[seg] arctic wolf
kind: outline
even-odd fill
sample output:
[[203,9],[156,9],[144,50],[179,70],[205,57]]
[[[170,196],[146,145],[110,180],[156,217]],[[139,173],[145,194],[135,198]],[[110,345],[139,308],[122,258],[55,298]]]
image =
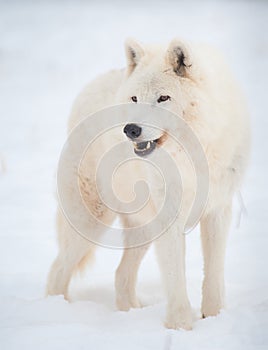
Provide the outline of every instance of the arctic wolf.
[[[233,196],[240,186],[247,164],[249,149],[249,131],[247,111],[241,93],[220,54],[214,49],[206,46],[189,44],[176,39],[166,47],[141,44],[132,39],[127,39],[125,46],[127,65],[125,69],[112,71],[99,77],[85,88],[75,101],[68,124],[70,133],[85,118],[107,107],[122,104],[144,104],[169,111],[178,117],[178,125],[168,125],[163,119],[163,127],[161,132],[144,125],[139,118],[130,120],[122,127],[113,130],[109,138],[104,141],[97,141],[88,151],[80,175],[81,193],[86,204],[98,219],[103,221],[109,227],[118,215],[103,204],[95,185],[94,169],[100,158],[113,143],[121,139],[128,140],[128,144],[137,160],[124,168],[115,187],[126,203],[134,194],[129,190],[137,174],[151,185],[152,192],[149,201],[141,210],[133,214],[118,214],[124,228],[144,225],[145,218],[152,218],[157,211],[161,202],[157,176],[152,175],[148,169],[144,171],[141,160],[156,157],[162,149],[172,158],[181,173],[186,199],[184,203],[185,215],[180,216],[162,235],[153,241],[160,268],[167,297],[166,328],[177,328],[192,329],[192,316],[190,303],[187,294],[185,271],[185,225],[194,194],[193,188],[194,178],[193,169],[182,147],[170,137],[170,131],[180,133],[179,120],[183,120],[191,129],[198,139],[206,156],[209,173],[209,195],[204,209],[199,219],[204,260],[204,275],[201,311],[203,317],[217,315],[224,306],[224,264],[227,234],[230,226]],[[51,295],[62,294],[68,299],[68,286],[74,271],[84,268],[88,260],[93,257],[96,246],[86,239],[80,236],[59,209],[57,219],[59,253],[50,270],[47,286],[47,293]],[[138,270],[141,262],[150,245],[145,238],[146,244],[125,249],[115,277],[116,303],[119,310],[141,307],[135,291]],[[179,194],[175,185],[167,207],[171,208]],[[98,234],[102,234],[95,221],[89,221],[88,226],[91,231],[98,230]],[[71,189],[66,198],[73,202]],[[107,174],[100,174],[105,183]],[[129,241],[126,233],[125,242]],[[79,218],[79,207],[76,216]]]

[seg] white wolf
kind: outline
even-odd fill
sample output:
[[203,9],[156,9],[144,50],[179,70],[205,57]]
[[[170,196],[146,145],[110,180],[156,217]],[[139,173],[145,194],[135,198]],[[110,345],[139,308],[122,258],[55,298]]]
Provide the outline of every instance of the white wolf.
[[[197,136],[205,152],[209,169],[209,195],[205,209],[200,219],[201,234],[204,262],[203,300],[201,309],[203,317],[217,315],[224,305],[224,261],[227,235],[231,219],[232,201],[234,193],[239,187],[247,164],[250,140],[248,117],[243,98],[221,56],[216,50],[206,46],[189,44],[174,39],[167,48],[156,46],[144,46],[129,38],[125,45],[128,67],[124,70],[115,70],[99,77],[85,88],[75,101],[69,122],[69,132],[84,118],[108,106],[124,103],[158,105],[176,114],[188,124]],[[101,141],[91,148],[87,155],[87,160],[82,167],[81,193],[85,195],[85,201],[98,218],[111,225],[117,215],[103,205],[94,186],[93,168],[112,140],[127,139],[137,155],[142,157],[156,154],[161,147],[173,158],[181,172],[190,198],[193,194],[192,185],[193,177],[187,160],[179,145],[170,138],[168,132],[169,125],[165,125],[166,133],[156,135],[153,131],[134,121],[127,124],[119,136],[116,133],[105,142]],[[167,305],[166,328],[177,328],[192,329],[192,313],[187,294],[185,272],[185,237],[181,223],[177,221],[159,238],[154,241],[157,255],[167,295]],[[58,214],[58,230],[59,252],[49,274],[46,292],[51,295],[62,294],[68,299],[68,285],[74,272],[84,267],[86,263],[94,254],[96,246],[76,233],[59,209]],[[117,306],[121,311],[140,306],[135,291],[138,269],[150,243],[142,246],[124,250],[123,256],[116,273],[115,285]],[[141,169],[138,163],[133,162],[130,167],[124,169],[116,187],[122,197],[127,200],[131,197],[128,189],[133,182],[133,175],[140,173],[150,183],[155,182],[154,177]],[[124,228],[143,223],[145,218],[153,216],[159,204],[158,192],[154,191],[146,206],[139,212],[134,215],[121,215],[120,219]],[[90,229],[95,230],[95,222],[89,222]]]

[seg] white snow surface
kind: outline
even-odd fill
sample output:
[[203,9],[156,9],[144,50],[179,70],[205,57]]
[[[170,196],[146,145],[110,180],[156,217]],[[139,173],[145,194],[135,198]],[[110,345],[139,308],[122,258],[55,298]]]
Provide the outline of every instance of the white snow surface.
[[[135,1],[95,1],[4,1],[0,3],[0,208],[0,344],[2,350],[33,349],[127,349],[131,350],[216,349],[268,349],[268,338],[267,223],[267,151],[268,147],[267,86],[268,51],[267,32],[268,3],[264,1]],[[121,256],[122,251],[99,248],[95,265],[89,268],[85,276],[73,279],[70,294],[73,302],[69,303],[60,296],[45,298],[44,293],[48,270],[57,252],[55,233],[55,176],[58,158],[66,135],[66,122],[73,99],[85,84],[99,74],[125,65],[123,42],[128,35],[145,42],[166,42],[177,36],[196,41],[209,42],[223,50],[247,96],[251,115],[253,136],[251,162],[242,193],[248,214],[242,218],[239,228],[235,227],[240,207],[236,204],[234,220],[229,238],[226,268],[227,307],[219,316],[200,319],[202,263],[199,235],[196,230],[187,236],[187,270],[188,288],[195,320],[193,331],[166,330],[163,325],[165,314],[165,300],[154,253],[151,249],[142,264],[139,276],[138,294],[145,307],[124,313],[116,310],[114,300],[114,272]]]

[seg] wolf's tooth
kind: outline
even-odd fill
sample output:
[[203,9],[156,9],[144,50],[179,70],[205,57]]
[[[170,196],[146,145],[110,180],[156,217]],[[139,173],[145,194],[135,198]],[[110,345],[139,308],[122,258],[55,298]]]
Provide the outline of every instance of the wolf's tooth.
[[146,147],[146,149],[149,149],[151,144],[150,140],[149,142],[148,140]]

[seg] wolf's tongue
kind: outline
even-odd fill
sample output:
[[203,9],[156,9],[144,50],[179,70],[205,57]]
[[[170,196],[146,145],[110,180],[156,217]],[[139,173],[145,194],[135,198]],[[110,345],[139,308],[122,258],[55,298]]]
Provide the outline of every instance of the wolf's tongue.
[[136,149],[142,150],[146,148],[147,146],[148,141],[143,142],[137,143]]
[[142,157],[147,155],[151,153],[155,148],[156,146],[156,142],[154,141],[148,141],[146,142],[141,142],[136,144],[134,148],[134,152],[138,155]]

